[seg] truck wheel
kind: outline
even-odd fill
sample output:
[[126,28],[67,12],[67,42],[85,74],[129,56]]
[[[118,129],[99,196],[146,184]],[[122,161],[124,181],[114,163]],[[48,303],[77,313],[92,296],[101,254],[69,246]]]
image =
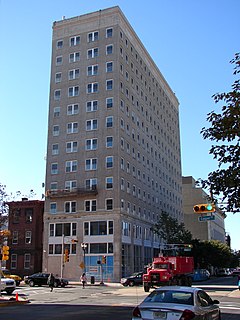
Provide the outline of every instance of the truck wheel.
[[148,285],[144,285],[144,290],[145,292],[149,292],[150,288],[150,286]]
[[189,276],[187,280],[189,281],[187,281],[188,283],[187,284],[190,288],[192,285],[192,277]]

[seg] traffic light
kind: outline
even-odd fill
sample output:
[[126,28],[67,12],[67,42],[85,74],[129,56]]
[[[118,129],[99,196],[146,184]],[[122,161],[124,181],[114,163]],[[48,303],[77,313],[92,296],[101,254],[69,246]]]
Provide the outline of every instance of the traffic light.
[[2,249],[2,261],[7,260],[9,260],[9,246],[3,246]]
[[65,249],[64,254],[64,262],[69,262],[69,250],[67,249]]
[[106,256],[102,256],[102,264],[106,264]]
[[210,204],[199,204],[194,206],[193,209],[195,213],[200,213],[198,214],[207,213],[215,212],[215,205],[212,203],[208,203]]

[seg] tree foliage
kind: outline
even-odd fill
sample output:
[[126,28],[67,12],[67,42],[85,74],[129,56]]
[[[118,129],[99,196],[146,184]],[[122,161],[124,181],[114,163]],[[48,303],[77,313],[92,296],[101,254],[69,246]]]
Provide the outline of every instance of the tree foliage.
[[[202,128],[201,133],[204,139],[208,139],[216,144],[212,145],[209,152],[218,162],[218,169],[208,174],[208,180],[201,180],[203,188],[207,188],[210,190],[212,197],[220,197],[223,204],[227,203],[223,208],[227,211],[236,212],[240,210],[240,81],[238,78],[232,85],[232,90],[227,93],[218,93],[212,96],[216,104],[221,104],[221,114],[211,110],[207,117],[207,121],[212,125],[208,128]],[[240,73],[240,53],[237,53],[230,63],[235,65],[233,74],[236,76]]]
[[207,241],[201,241],[197,239],[192,240],[193,249],[192,251],[193,255],[195,264],[195,268],[207,268],[210,266],[221,268],[226,267],[235,267],[236,265],[236,258],[234,261],[234,255],[228,245],[219,241],[215,240]]
[[[5,201],[6,201],[6,199],[7,195],[5,190],[5,186],[0,183],[0,230],[5,228],[7,222],[8,216],[7,218],[8,208]],[[5,239],[5,236],[0,233],[0,247],[1,245]]]
[[160,237],[164,243],[173,244],[179,244],[188,243],[192,240],[192,236],[190,231],[186,230],[185,227],[184,223],[178,223],[178,221],[170,216],[166,212],[162,212],[157,223],[152,227],[152,231]]

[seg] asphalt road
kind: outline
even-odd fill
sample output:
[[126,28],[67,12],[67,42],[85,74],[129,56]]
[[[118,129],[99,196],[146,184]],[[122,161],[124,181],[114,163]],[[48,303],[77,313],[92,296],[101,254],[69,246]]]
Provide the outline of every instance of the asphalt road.
[[[0,308],[0,319],[7,320],[17,320],[22,319],[27,320],[58,319],[62,319],[105,320],[115,319],[113,320],[131,319],[131,314],[134,306],[141,302],[148,293],[145,293],[142,287],[132,287],[132,288],[113,285],[103,286],[89,286],[83,290],[79,285],[73,284],[65,288],[57,288],[51,293],[48,287],[35,287],[31,288],[27,286],[22,286],[18,288],[19,297],[28,297],[31,303],[26,305]],[[222,313],[222,320],[240,320],[240,293],[237,289],[235,279],[225,278],[219,278],[204,282],[194,284],[203,288],[215,299],[219,300]]]

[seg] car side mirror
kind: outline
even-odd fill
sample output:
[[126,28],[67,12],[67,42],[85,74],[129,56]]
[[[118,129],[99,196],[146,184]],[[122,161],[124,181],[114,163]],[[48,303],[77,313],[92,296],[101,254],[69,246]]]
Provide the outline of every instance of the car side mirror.
[[212,304],[219,304],[220,303],[219,300],[214,300],[213,299]]

